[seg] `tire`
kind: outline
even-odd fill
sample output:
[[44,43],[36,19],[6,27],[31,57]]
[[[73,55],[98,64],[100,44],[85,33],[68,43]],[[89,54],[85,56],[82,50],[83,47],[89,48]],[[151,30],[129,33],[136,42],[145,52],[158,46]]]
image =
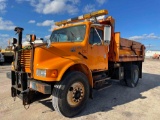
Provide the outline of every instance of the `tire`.
[[127,83],[125,79],[121,80],[120,81],[120,85],[125,86],[127,86]]
[[130,70],[126,72],[128,73],[126,73],[127,75],[126,79],[125,79],[128,87],[132,87],[133,88],[137,86],[139,79],[139,69],[137,65],[132,65]]
[[53,94],[52,100],[52,104],[55,110],[66,117],[72,117],[79,113],[85,106],[86,103],[89,97],[89,85],[87,77],[82,73],[77,71],[73,71],[75,72],[71,72],[66,75],[65,76],[61,81],[55,84],[53,89],[52,96]]

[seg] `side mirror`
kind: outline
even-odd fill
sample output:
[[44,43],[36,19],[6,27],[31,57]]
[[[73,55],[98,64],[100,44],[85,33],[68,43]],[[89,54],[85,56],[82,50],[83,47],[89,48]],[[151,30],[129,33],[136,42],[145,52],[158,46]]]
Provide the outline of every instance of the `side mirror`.
[[51,40],[49,39],[47,39],[47,48],[49,48],[51,44]]
[[105,44],[109,45],[111,40],[111,26],[105,26],[104,29],[104,44],[107,45]]

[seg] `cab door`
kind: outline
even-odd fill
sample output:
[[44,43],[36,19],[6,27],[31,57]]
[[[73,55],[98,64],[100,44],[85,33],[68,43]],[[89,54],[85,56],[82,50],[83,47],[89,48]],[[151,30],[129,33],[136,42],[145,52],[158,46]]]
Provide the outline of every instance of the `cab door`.
[[[88,56],[87,63],[90,69],[93,70],[107,70],[108,68],[108,47],[107,45],[103,45],[101,41],[102,38],[103,41],[103,30],[101,29],[96,28],[96,31],[95,28],[91,27],[90,30],[89,40],[88,49]],[[98,35],[97,33],[98,31]],[[100,38],[101,36],[101,39]]]

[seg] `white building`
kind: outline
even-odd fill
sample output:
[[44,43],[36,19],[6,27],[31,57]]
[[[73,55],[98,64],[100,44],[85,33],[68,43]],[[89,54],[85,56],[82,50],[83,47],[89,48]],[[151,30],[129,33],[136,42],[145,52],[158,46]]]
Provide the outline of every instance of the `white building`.
[[145,54],[146,59],[147,58],[151,58],[154,54],[160,54],[160,51],[156,50],[158,51],[148,50],[147,50]]

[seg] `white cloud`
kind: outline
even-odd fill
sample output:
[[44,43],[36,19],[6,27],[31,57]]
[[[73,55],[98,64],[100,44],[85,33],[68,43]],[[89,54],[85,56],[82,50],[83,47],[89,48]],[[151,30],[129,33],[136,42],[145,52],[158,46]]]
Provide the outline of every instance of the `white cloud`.
[[[57,12],[64,10],[61,8],[65,8],[66,5],[64,1],[60,0],[58,0],[60,1],[57,0],[53,1],[48,4],[49,3],[45,4],[44,9],[41,9],[41,6],[40,8],[38,11],[39,11],[45,14],[55,13],[59,13]],[[42,6],[40,4],[38,5]]]
[[66,5],[67,12],[72,15],[76,14],[77,12],[78,14],[78,10],[79,11],[77,6],[71,5]]
[[32,1],[36,1],[34,0],[16,0],[16,2],[21,3],[25,1],[31,2]]
[[1,16],[0,19],[0,30],[14,30],[15,26],[12,22],[13,21],[5,20],[5,22]]
[[54,23],[49,30],[50,32],[54,31],[52,30],[58,26],[55,26]]
[[88,4],[84,7],[83,12],[85,13],[89,13],[95,11],[96,9],[94,4]]
[[89,13],[95,11],[97,10],[95,9],[97,9],[102,5],[108,1],[109,0],[94,0],[97,1],[93,4],[90,3],[86,5],[85,6],[83,9],[84,14],[85,13]]
[[15,0],[19,3],[26,1],[30,2],[30,5],[34,7],[36,12],[46,14],[55,14],[64,13],[66,12],[70,14],[76,14],[79,10],[78,11],[78,6],[80,2],[80,0]]
[[41,23],[37,23],[37,26],[50,26],[50,29],[47,31],[54,31],[52,30],[56,27],[54,23],[54,20],[46,20]]
[[80,2],[80,0],[67,0],[73,3],[74,4],[79,4]]
[[50,38],[50,35],[48,35],[43,38],[48,39]]
[[0,0],[0,13],[2,13],[6,12],[5,7],[6,9],[6,1],[8,0]]
[[54,24],[54,20],[45,20],[45,21],[41,23],[37,23],[37,26],[50,26]]
[[0,34],[0,37],[6,38],[4,37],[9,37],[9,35],[7,34]]
[[28,21],[28,23],[35,23],[37,21],[33,20],[29,20],[31,21]]
[[22,0],[16,0],[16,2],[20,3],[24,1]]
[[103,5],[107,0],[96,0],[96,1],[99,5]]
[[152,39],[159,39],[160,41],[160,36],[157,36],[153,33],[149,33],[151,34],[144,34],[140,36],[133,36],[129,37],[129,39],[134,40],[144,40],[149,39],[147,40]]
[[8,34],[0,34],[0,48],[6,48],[7,45],[8,47],[8,41],[10,37]]

